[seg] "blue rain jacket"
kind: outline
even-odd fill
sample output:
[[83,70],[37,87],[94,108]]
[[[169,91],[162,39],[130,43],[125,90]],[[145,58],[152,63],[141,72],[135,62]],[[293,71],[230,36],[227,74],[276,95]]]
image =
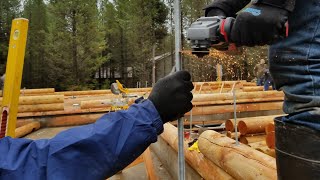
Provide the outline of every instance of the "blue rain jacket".
[[163,131],[163,124],[157,111],[151,101],[147,100],[138,104],[132,105],[128,110],[109,113],[103,116],[93,124],[73,128],[60,133],[52,139],[33,140],[23,139],[14,139],[7,137],[0,140],[0,179],[6,179],[10,180],[19,179],[25,179],[35,180],[39,179],[60,180],[74,180],[87,179],[94,180],[109,177],[123,169],[143,153],[146,148],[152,143],[157,142],[157,135]]

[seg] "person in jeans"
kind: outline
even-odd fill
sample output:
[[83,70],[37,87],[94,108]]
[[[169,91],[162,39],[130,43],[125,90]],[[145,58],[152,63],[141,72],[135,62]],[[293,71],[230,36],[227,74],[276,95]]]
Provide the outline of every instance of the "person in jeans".
[[264,71],[266,67],[265,60],[263,59],[261,59],[259,63],[255,65],[257,66],[254,67],[254,75],[255,75],[257,80],[256,85],[259,86],[263,86],[265,81],[263,80],[265,79],[264,76]]
[[[214,16],[237,17],[231,31],[229,39],[239,46],[270,45],[269,52],[269,68],[277,90],[282,90],[285,94],[283,109],[287,116],[279,117],[275,119],[276,134],[276,148],[278,179],[319,179],[320,175],[320,0],[253,0],[250,5],[246,6],[250,1],[248,0],[216,0],[205,8],[205,16]],[[288,32],[286,32],[286,22],[288,22]],[[288,33],[288,37],[284,36]]]

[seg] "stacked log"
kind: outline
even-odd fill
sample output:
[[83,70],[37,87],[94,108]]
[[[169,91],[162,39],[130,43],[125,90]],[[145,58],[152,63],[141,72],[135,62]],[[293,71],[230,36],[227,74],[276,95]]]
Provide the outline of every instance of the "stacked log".
[[[274,97],[272,98],[278,97],[282,97],[283,99],[284,95],[283,92],[275,91],[268,91],[264,92],[247,92],[237,93],[235,94],[236,98],[236,100],[243,99],[248,99],[263,98],[267,98]],[[219,94],[198,94],[194,95],[193,100],[193,102],[200,102],[217,101],[221,101],[232,100],[232,102],[234,98],[232,93],[223,93]]]
[[[69,91],[57,92],[54,94],[69,96],[82,96],[99,95],[103,95],[112,94],[111,90],[109,89],[105,90],[97,90],[79,91]],[[147,93],[151,91],[153,89],[151,88],[128,88],[129,93],[135,94],[136,93]]]
[[[231,176],[221,168],[208,159],[204,157],[202,153],[199,153],[195,151],[189,151],[186,144],[184,144],[184,150],[185,156],[187,163],[199,173],[204,179],[211,180],[229,180],[234,178]],[[178,151],[178,143],[177,128],[172,125],[168,123],[164,125],[164,131],[161,135],[162,138],[176,151]]]
[[36,122],[31,122],[20,127],[16,128],[15,133],[15,137],[18,138],[19,138],[31,133],[32,132],[37,130],[40,129],[40,122],[34,121]]
[[99,108],[111,107],[112,105],[112,101],[113,103],[112,99],[106,99],[104,100],[95,100],[85,101],[81,101],[80,108],[81,106],[81,109]]
[[[21,89],[20,92],[20,96],[32,96],[47,95],[54,95],[55,91],[55,89],[53,88],[44,88],[40,89]],[[1,90],[0,93],[1,94],[3,94]]]
[[257,142],[248,144],[250,147],[264,153],[275,158],[275,150],[273,149],[268,148],[265,141],[261,141]]
[[206,157],[216,165],[223,169],[229,174],[236,179],[250,180],[261,179],[277,179],[276,164],[275,159],[261,152],[254,150],[254,149],[242,144],[236,145],[235,141],[221,134],[214,131],[206,131],[200,135],[199,140],[199,148],[201,152]]
[[265,131],[266,126],[270,123],[272,123],[275,117],[276,117],[280,115],[273,115],[271,116],[265,116],[246,118],[239,118],[238,121],[238,128],[241,135],[251,134],[255,134],[264,133]]
[[[64,96],[62,95],[44,95],[42,96],[20,96],[19,99],[18,111],[19,113],[32,112],[38,112],[53,111],[64,110]],[[0,98],[0,103],[2,103],[2,98]],[[38,93],[42,91],[34,91]]]
[[[242,91],[243,89],[243,92],[253,92],[260,91],[264,91],[264,87],[262,86],[253,86],[251,87],[243,87]],[[268,90],[272,90],[272,86],[271,88],[270,86]]]
[[275,129],[274,122],[269,123],[265,128],[266,136],[266,144],[270,149],[274,149],[275,147]]
[[[274,110],[279,110],[282,108],[283,102],[267,102],[265,103],[251,103],[237,104],[236,108],[236,112],[246,112],[255,111]],[[229,113],[234,112],[234,106],[232,105],[212,105],[210,106],[195,106],[192,110],[192,114],[195,115],[205,115],[218,114]],[[190,116],[190,112],[189,112],[185,114]]]
[[252,134],[248,135],[241,135],[239,139],[240,142],[247,145],[251,143],[262,142],[260,141],[265,141],[266,137],[266,135],[264,134]]
[[[106,108],[110,107],[114,104],[116,103],[116,99],[118,99],[118,98],[114,99],[111,99],[97,100],[81,101],[80,105],[81,109],[85,109],[100,108]],[[119,99],[124,101],[129,105],[129,106],[133,104],[136,98],[130,98],[128,99]]]
[[[238,133],[238,138],[241,143],[251,146],[251,144],[255,144],[255,143],[259,144],[259,148],[260,149],[256,148],[262,152],[266,153],[266,154],[274,156],[275,137],[274,130],[274,125],[273,121],[275,117],[282,116],[280,115],[273,115],[269,116],[252,117],[244,118],[238,118],[237,120],[238,122],[237,127],[239,132]],[[226,121],[226,127],[227,133],[226,133],[229,138],[235,139],[235,135],[234,131],[235,131],[234,119],[230,119]]]

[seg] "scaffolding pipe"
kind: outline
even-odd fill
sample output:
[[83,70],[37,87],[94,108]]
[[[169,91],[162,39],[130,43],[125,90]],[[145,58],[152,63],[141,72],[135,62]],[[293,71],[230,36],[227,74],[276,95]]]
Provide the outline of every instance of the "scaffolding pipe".
[[[182,43],[181,38],[181,7],[180,0],[175,0],[174,3],[174,8],[175,14],[174,12],[175,20],[175,63],[176,71],[180,71],[182,66],[181,65],[181,47]],[[185,180],[185,166],[184,147],[184,126],[183,119],[179,117],[178,122],[178,147],[179,145],[178,152],[178,156],[179,180]]]

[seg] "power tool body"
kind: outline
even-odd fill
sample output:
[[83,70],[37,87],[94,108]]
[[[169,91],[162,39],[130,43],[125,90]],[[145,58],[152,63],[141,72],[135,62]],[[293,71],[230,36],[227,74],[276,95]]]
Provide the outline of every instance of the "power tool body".
[[196,22],[192,23],[190,27],[187,31],[187,39],[191,42],[192,54],[199,56],[197,57],[202,57],[209,54],[209,49],[212,48],[219,50],[225,51],[232,47],[232,48],[236,47],[230,41],[230,33],[235,19],[231,17],[226,18],[218,16],[212,17],[203,17],[199,18]]

